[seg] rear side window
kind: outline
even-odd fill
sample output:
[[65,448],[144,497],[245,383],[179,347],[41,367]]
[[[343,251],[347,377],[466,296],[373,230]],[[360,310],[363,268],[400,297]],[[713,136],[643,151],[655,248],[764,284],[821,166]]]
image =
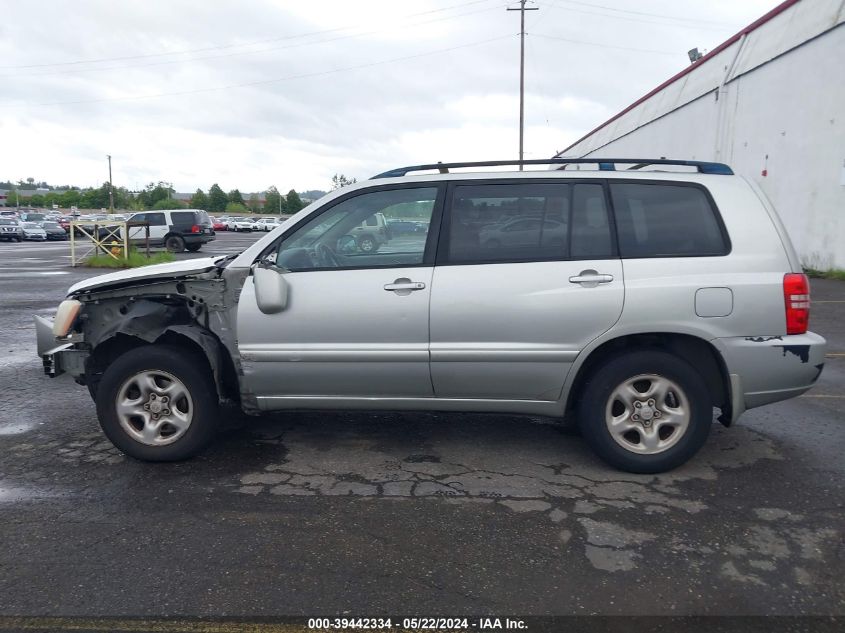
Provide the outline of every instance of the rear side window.
[[175,211],[171,213],[172,221],[174,225],[193,225],[198,223],[195,212],[189,211]]
[[603,187],[599,184],[537,183],[460,185],[454,187],[447,228],[448,260],[453,263],[487,263],[575,259],[612,257],[612,240]]
[[166,225],[165,217],[165,213],[146,213],[146,221],[152,226],[162,226]]
[[715,256],[727,254],[729,248],[714,206],[701,187],[650,183],[645,184],[611,183],[610,188],[614,207],[621,257],[628,258],[702,256]]

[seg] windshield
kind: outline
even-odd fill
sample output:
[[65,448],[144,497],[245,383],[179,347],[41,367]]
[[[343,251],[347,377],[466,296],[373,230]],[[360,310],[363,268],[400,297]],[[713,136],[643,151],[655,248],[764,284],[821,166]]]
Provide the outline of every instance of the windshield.
[[61,227],[55,222],[44,222],[43,224],[42,222],[42,227],[46,229],[60,229]]
[[0,225],[17,225],[17,221],[13,220],[5,219],[0,219]]
[[39,228],[37,224],[33,222],[26,222],[23,224],[24,228],[30,229],[34,229]]

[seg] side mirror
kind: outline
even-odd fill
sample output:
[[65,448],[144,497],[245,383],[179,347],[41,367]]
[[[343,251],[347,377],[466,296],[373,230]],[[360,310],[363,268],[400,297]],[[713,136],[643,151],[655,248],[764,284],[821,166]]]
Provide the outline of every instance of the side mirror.
[[337,242],[336,252],[341,253],[354,253],[357,249],[357,243],[354,237],[348,234],[339,238]]
[[254,284],[257,306],[262,313],[273,314],[283,311],[286,307],[288,296],[288,285],[282,273],[277,269],[256,265],[253,270]]

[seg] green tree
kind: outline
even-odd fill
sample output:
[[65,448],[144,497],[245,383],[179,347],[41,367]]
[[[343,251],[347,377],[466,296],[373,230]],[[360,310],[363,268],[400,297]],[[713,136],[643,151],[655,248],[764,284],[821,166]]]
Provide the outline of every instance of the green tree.
[[51,191],[44,195],[44,206],[50,210],[54,204],[59,205],[60,203],[60,198],[59,194]]
[[185,208],[185,205],[181,201],[174,199],[164,199],[160,200],[153,204],[152,210],[172,210]]
[[114,203],[115,209],[126,209],[131,208],[131,204],[133,197],[131,193],[124,187],[118,187],[114,189]]
[[275,186],[271,186],[265,193],[265,200],[264,209],[265,213],[279,214],[286,212],[286,200],[278,191]]
[[205,210],[208,206],[209,202],[208,196],[200,189],[198,188],[194,195],[192,196],[191,201],[191,205],[193,208]]
[[59,202],[60,206],[64,208],[69,208],[72,206],[80,206],[81,199],[80,192],[74,189],[69,189],[60,195]]
[[349,179],[345,175],[341,174],[335,174],[332,178],[332,190],[335,190],[345,186],[354,184],[358,181],[354,178]]
[[261,204],[258,195],[254,193],[250,195],[249,200],[247,205],[250,210],[257,213],[261,211]]
[[160,181],[157,183],[150,183],[138,194],[137,198],[145,209],[151,209],[158,201],[165,200],[172,198],[172,194],[175,193],[171,183]]
[[238,189],[235,189],[229,192],[228,197],[229,202],[245,206],[245,202],[242,195]]
[[288,193],[286,197],[286,204],[288,212],[292,214],[297,212],[303,208],[303,203],[296,191],[292,188]]
[[33,207],[44,207],[44,197],[39,194],[34,194],[28,201],[29,205]]
[[208,196],[208,207],[206,210],[212,213],[224,212],[229,201],[227,195],[217,183],[214,183],[210,188]]
[[225,208],[225,212],[230,213],[247,213],[249,210],[244,204],[232,202],[228,202]]

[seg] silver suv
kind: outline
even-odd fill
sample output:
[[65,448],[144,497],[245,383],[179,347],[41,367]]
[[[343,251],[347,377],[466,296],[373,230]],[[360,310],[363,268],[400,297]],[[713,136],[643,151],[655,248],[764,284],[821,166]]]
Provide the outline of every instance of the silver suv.
[[[178,262],[103,275],[73,285],[52,322],[36,317],[39,350],[47,375],[69,374],[91,391],[104,434],[123,452],[142,460],[180,460],[196,454],[213,436],[221,404],[236,403],[247,413],[302,408],[481,411],[574,418],[594,451],[614,467],[638,473],[664,472],[689,460],[706,440],[717,407],[721,424],[730,425],[747,409],[800,395],[814,384],[823,369],[825,340],[808,329],[809,286],[782,223],[760,190],[722,164],[687,161],[631,160],[578,160],[555,159],[548,171],[454,173],[450,168],[494,166],[501,163],[438,164],[399,169],[336,191],[299,213],[238,255]],[[373,214],[425,223],[429,230],[394,236],[373,253],[360,250],[350,232]]]

